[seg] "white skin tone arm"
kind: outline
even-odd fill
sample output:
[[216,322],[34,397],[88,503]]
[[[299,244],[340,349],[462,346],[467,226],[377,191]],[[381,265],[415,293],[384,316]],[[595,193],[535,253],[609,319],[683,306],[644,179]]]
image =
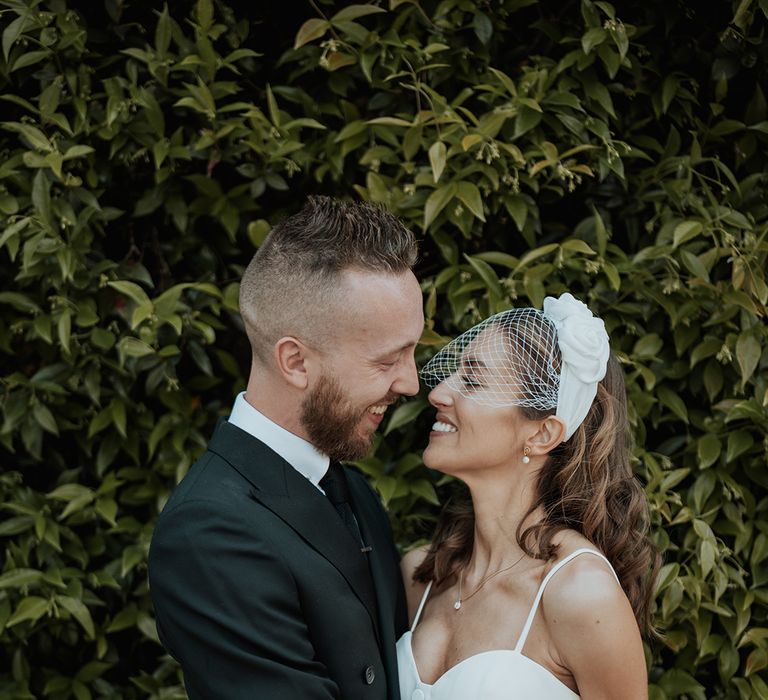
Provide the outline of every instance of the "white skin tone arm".
[[611,572],[602,561],[590,555],[582,555],[567,564],[550,581],[543,596],[541,609],[558,663],[573,675],[582,700],[648,700],[647,673],[641,637],[630,603]]

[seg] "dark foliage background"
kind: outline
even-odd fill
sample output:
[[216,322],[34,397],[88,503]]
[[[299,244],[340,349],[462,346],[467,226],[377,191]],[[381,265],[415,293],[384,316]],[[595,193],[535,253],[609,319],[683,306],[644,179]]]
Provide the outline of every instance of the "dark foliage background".
[[[768,117],[766,113],[767,1],[591,0],[382,0],[365,4],[321,2],[183,2],[0,0],[0,553],[0,698],[182,698],[179,669],[157,643],[144,566],[155,516],[243,385],[250,358],[237,312],[237,283],[244,266],[271,226],[314,192],[369,199],[392,209],[419,234],[427,326],[418,359],[484,316],[512,305],[540,305],[544,296],[570,290],[604,318],[627,376],[637,469],[652,506],[655,537],[665,555],[655,618],[666,637],[647,648],[652,698],[768,698],[767,549],[768,368],[766,306]],[[430,419],[423,394],[393,411],[371,457],[360,463],[389,508],[398,541],[404,546],[427,536],[439,502],[452,487],[424,468],[420,459]]]

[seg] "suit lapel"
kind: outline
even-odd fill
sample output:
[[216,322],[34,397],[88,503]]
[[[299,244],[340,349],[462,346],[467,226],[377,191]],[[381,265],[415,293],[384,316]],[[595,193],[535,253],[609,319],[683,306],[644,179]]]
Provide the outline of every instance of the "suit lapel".
[[379,614],[379,625],[381,645],[390,693],[399,687],[397,667],[396,646],[397,636],[407,628],[405,596],[399,566],[398,558],[391,538],[389,525],[368,485],[357,478],[348,478],[353,509],[357,517],[364,542],[371,547],[368,558],[372,580],[376,582],[375,590]]
[[224,421],[219,424],[208,448],[223,458],[254,486],[250,496],[273,512],[334,566],[341,574],[369,613],[374,630],[378,630],[377,607],[373,586],[366,558],[328,499],[281,457],[263,443],[240,429]]

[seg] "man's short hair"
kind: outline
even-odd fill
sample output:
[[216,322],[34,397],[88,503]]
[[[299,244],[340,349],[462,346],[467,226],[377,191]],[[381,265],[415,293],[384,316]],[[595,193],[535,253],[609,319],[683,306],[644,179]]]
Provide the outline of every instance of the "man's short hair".
[[339,276],[346,270],[355,269],[381,274],[400,274],[412,268],[417,258],[417,244],[414,236],[396,216],[373,204],[343,201],[324,196],[311,196],[301,210],[275,226],[252,259],[242,278],[239,298],[240,310],[254,354],[263,363],[268,363],[274,343],[281,337],[291,335],[321,345],[326,344],[333,330],[325,312],[332,311],[338,298]]

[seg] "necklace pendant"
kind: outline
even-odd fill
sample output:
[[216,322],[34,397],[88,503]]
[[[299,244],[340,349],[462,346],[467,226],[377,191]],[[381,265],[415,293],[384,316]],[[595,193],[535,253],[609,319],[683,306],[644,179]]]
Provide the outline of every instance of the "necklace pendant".
[[454,606],[453,606],[455,610],[459,610],[461,608],[462,604],[461,600],[457,600],[454,604]]

